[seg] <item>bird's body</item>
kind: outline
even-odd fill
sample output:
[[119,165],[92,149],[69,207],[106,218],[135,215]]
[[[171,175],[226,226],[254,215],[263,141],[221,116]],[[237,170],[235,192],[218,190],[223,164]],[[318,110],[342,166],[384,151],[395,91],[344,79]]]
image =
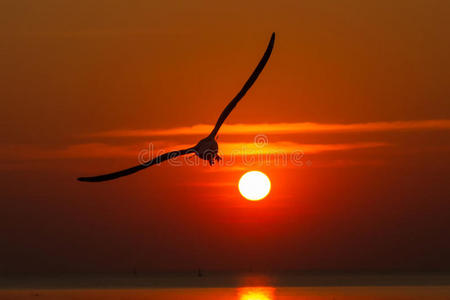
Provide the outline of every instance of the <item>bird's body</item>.
[[214,137],[213,136],[209,136],[205,138],[201,140],[200,140],[196,146],[194,146],[195,154],[200,158],[204,160],[206,160],[211,164],[209,165],[213,165],[215,160],[220,161],[221,159],[219,155],[218,157],[218,144]]
[[103,175],[88,177],[81,177],[77,179],[80,181],[93,182],[97,182],[115,179],[124,176],[132,174],[153,165],[158,164],[166,160],[182,155],[191,154],[195,154],[200,158],[209,162],[210,165],[214,165],[214,161],[220,161],[221,159],[218,155],[218,145],[216,138],[219,129],[233,109],[251,87],[256,80],[266,64],[271,54],[273,47],[275,38],[275,34],[273,32],[267,48],[263,56],[255,69],[240,91],[229,103],[221,114],[215,126],[210,134],[205,138],[201,140],[194,146],[190,148],[166,153],[140,165],[120,171]]

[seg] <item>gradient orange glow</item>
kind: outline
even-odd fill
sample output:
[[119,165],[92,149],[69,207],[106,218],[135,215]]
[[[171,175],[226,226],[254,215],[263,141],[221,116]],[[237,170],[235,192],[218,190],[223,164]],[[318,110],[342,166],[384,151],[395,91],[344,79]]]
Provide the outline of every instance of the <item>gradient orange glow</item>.
[[274,294],[275,288],[271,287],[244,287],[238,289],[239,299],[240,300],[273,300],[274,298]]
[[[0,274],[103,272],[138,272],[210,270],[253,271],[318,270],[414,271],[450,269],[450,240],[445,238],[450,230],[450,25],[450,1],[444,0],[246,1],[172,1],[112,0],[106,1],[0,0],[0,97],[2,104],[0,111]],[[75,178],[121,170],[138,164],[140,159],[158,152],[190,147],[207,134],[230,99],[238,92],[262,55],[272,32],[277,36],[272,56],[257,81],[229,116],[218,136],[219,151],[224,161],[211,166],[186,155],[114,181],[95,184],[78,183]],[[244,201],[237,187],[241,175],[252,169],[268,174],[273,185],[267,199],[257,202]]]

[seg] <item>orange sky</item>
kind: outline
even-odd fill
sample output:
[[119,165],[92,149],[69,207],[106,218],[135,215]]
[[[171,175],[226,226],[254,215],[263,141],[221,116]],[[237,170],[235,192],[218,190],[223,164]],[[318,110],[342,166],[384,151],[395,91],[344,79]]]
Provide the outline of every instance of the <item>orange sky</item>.
[[[221,4],[208,1],[171,2],[135,1],[7,1],[0,3],[0,79],[1,117],[0,180],[0,272],[76,271],[182,270],[198,269],[273,270],[279,269],[400,270],[450,269],[448,233],[450,226],[449,182],[450,168],[450,58],[449,1],[402,0],[396,1],[230,1]],[[120,180],[97,184],[75,182],[75,177],[119,170],[137,164],[138,154],[147,149],[164,150],[193,145],[209,130],[228,101],[238,92],[262,55],[273,30],[277,35],[273,54],[259,79],[226,121],[219,134],[219,149],[226,158],[236,154],[234,162],[212,167],[200,166],[164,164]],[[254,169],[263,171],[272,179],[272,193],[260,203],[247,202],[240,196],[236,185],[243,172]],[[275,163],[272,156],[281,154],[291,157],[301,152],[298,163]],[[246,165],[241,154],[264,154],[265,160]],[[269,143],[258,149],[254,144],[255,136],[263,135]]]

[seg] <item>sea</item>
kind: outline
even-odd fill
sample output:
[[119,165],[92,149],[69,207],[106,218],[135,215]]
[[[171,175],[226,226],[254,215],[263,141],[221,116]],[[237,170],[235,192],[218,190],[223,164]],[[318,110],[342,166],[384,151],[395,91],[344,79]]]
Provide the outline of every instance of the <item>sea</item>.
[[6,275],[0,277],[0,300],[28,299],[115,300],[149,300],[158,299],[162,300],[171,299],[191,300],[204,299],[251,300],[300,299],[304,300],[345,299],[450,299],[450,273],[325,273],[321,272],[249,273],[225,273],[187,272],[183,273],[146,274],[135,273],[131,274],[70,274],[48,275],[28,275],[24,274]]

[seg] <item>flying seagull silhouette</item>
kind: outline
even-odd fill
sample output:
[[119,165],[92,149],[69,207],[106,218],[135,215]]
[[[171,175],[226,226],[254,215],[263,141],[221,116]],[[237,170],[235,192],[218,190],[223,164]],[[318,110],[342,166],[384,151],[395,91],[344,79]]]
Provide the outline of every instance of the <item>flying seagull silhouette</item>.
[[221,159],[218,155],[218,145],[216,141],[216,136],[221,126],[234,108],[254,83],[265,66],[271,54],[274,45],[275,33],[272,33],[268,46],[263,56],[253,72],[240,91],[229,103],[221,114],[212,132],[205,138],[199,141],[198,144],[190,148],[166,153],[152,159],[144,163],[127,169],[112,173],[97,176],[87,177],[79,177],[78,180],[85,182],[98,182],[116,179],[125,176],[132,174],[154,165],[175,157],[193,153],[200,157],[201,159],[206,160],[212,165],[214,164],[214,160],[220,161]]

